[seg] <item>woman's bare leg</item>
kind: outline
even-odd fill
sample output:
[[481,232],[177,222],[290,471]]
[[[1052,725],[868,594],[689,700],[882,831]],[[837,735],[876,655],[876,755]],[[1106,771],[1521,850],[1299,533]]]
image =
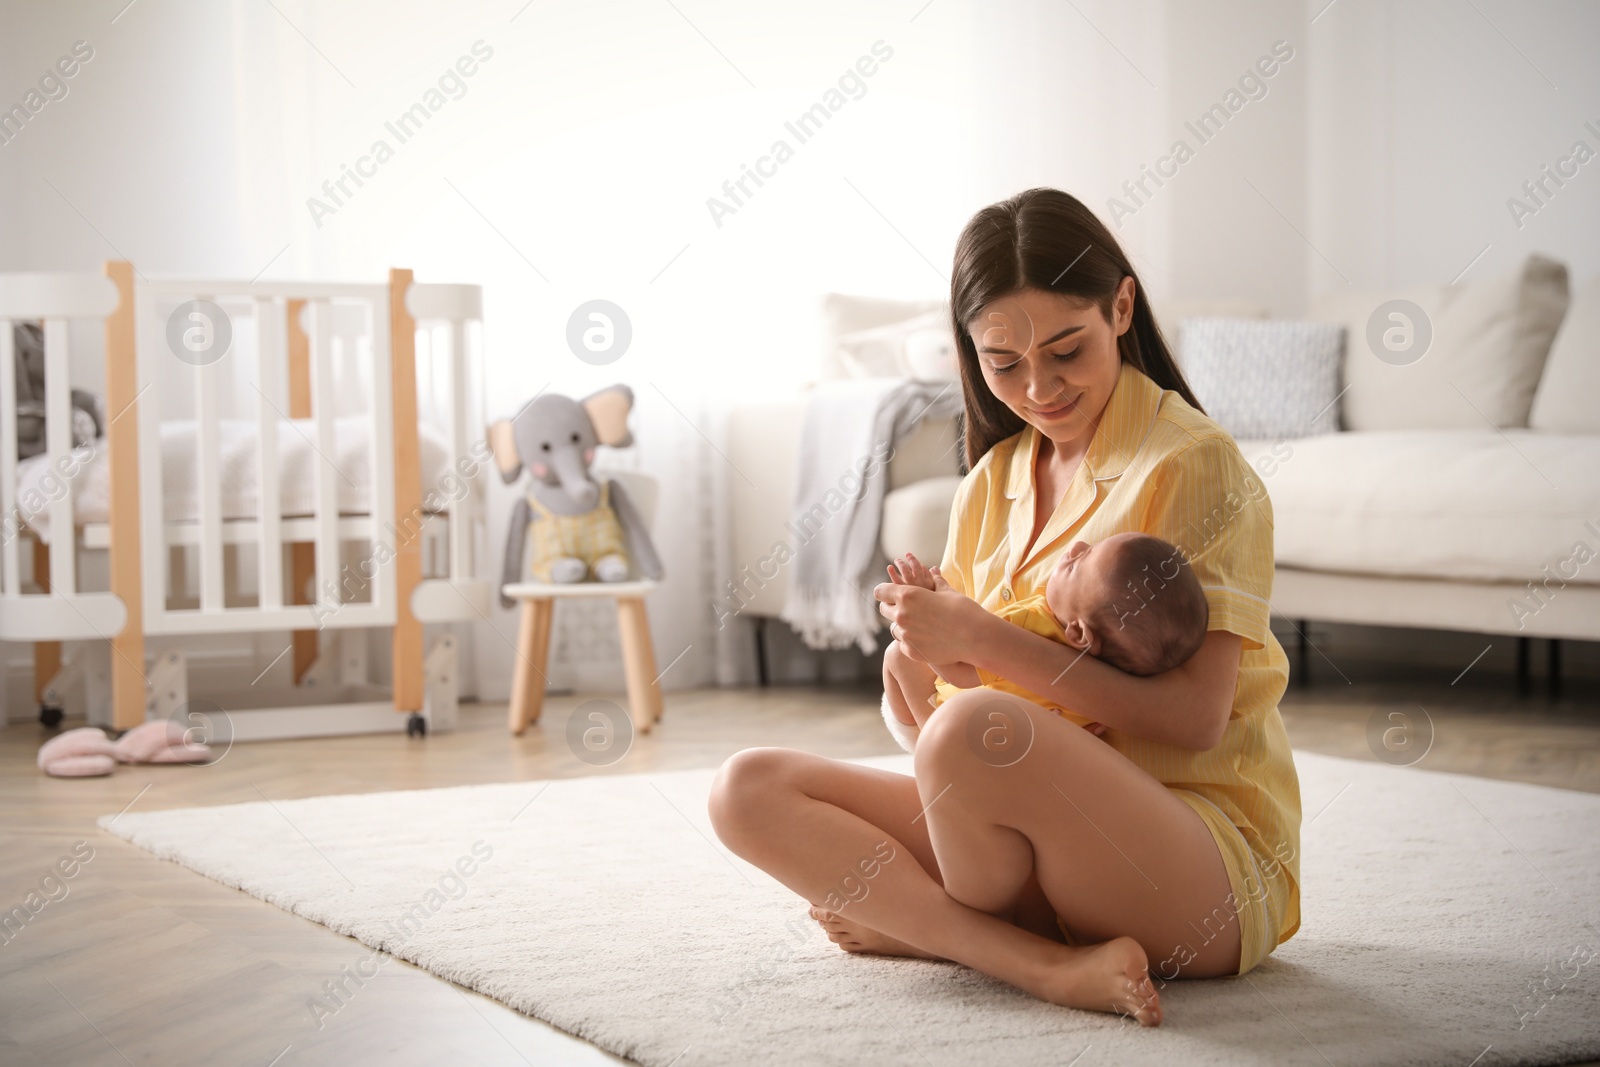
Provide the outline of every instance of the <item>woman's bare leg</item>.
[[1209,830],[1193,809],[1107,743],[1026,700],[991,690],[970,690],[948,699],[922,730],[915,755],[920,794],[928,804],[928,834],[949,895],[980,911],[1013,901],[1030,877],[1036,877],[1046,897],[1076,936],[1090,941],[1128,934],[1140,943],[1164,979],[1174,977],[1180,965],[1185,976],[1204,977],[1236,973],[1242,943],[1226,869]]
[[[943,958],[894,939],[859,922],[814,904],[808,911],[809,916],[816,921],[831,941],[848,953],[938,959]],[[990,912],[1020,928],[1057,943],[1064,942],[1054,911],[1035,878],[1031,876],[1009,912]]]
[[[1148,980],[1146,955],[1137,942],[1124,936],[1086,949],[1061,945],[952,898],[930,872],[939,869],[926,827],[928,819],[916,780],[781,749],[754,749],[738,753],[723,766],[712,789],[709,811],[718,835],[730,849],[763,869],[804,898],[850,920],[923,953],[963,963],[1057,1004],[1133,1015],[1148,1026],[1160,1022],[1159,1000]],[[849,810],[853,806],[868,807],[876,822]]]

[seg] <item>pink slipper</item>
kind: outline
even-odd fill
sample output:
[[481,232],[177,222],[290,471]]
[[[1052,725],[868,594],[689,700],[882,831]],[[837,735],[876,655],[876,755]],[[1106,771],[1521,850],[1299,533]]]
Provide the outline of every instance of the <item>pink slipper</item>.
[[77,777],[110,775],[115,765],[115,752],[113,744],[102,730],[96,727],[85,727],[71,730],[52,738],[41,746],[37,759],[38,766],[48,775],[59,777]]
[[182,763],[203,762],[211,757],[211,747],[204,744],[186,742],[186,729],[175,720],[152,720],[128,731],[114,745],[114,757],[122,763]]

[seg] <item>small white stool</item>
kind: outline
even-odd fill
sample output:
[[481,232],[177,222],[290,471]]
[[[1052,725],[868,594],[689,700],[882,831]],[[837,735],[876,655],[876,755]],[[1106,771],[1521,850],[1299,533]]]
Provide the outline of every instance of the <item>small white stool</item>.
[[[618,582],[539,583],[525,582],[503,585],[504,595],[522,602],[508,723],[511,734],[520,735],[542,712],[555,600],[562,599],[605,597],[616,599],[622,653],[632,721],[636,733],[645,733],[662,718],[664,707],[644,598],[661,583],[652,579],[635,579]],[[596,471],[595,477],[612,479],[622,484],[647,530],[652,527],[657,504],[657,485],[653,478],[633,471]]]
[[597,582],[565,583],[517,583],[503,586],[505,595],[522,601],[521,614],[508,723],[511,734],[518,735],[541,715],[555,600],[614,596],[617,602],[618,620],[631,717],[636,733],[646,733],[662,717],[664,709],[644,597],[660,584],[652,579],[609,583]]

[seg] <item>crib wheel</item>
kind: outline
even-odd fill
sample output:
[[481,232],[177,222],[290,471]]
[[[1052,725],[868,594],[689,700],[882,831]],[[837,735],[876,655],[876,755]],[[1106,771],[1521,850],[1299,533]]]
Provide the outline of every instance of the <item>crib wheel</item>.
[[413,712],[408,718],[406,730],[408,737],[425,737],[427,732],[427,725],[424,716],[418,712]]
[[42,725],[48,728],[53,728],[60,725],[64,717],[64,709],[41,703],[39,710],[39,719]]

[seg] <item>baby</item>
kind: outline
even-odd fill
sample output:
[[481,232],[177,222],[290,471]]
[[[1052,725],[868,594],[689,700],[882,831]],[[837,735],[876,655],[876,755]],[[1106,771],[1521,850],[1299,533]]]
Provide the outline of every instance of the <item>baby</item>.
[[[1153,676],[1185,662],[1204,642],[1210,614],[1200,583],[1180,551],[1167,542],[1144,533],[1121,533],[1092,544],[1078,541],[1061,554],[1041,593],[1005,603],[994,612],[1014,624],[1083,651],[1130,674]],[[884,716],[891,733],[910,752],[921,725],[933,712],[937,679],[963,690],[986,684],[1048,707],[1078,726],[1093,727],[1098,724],[1016,684],[962,662],[931,665],[911,657],[896,640],[884,655]],[[935,590],[950,588],[944,579],[909,553],[888,566],[890,581]]]

